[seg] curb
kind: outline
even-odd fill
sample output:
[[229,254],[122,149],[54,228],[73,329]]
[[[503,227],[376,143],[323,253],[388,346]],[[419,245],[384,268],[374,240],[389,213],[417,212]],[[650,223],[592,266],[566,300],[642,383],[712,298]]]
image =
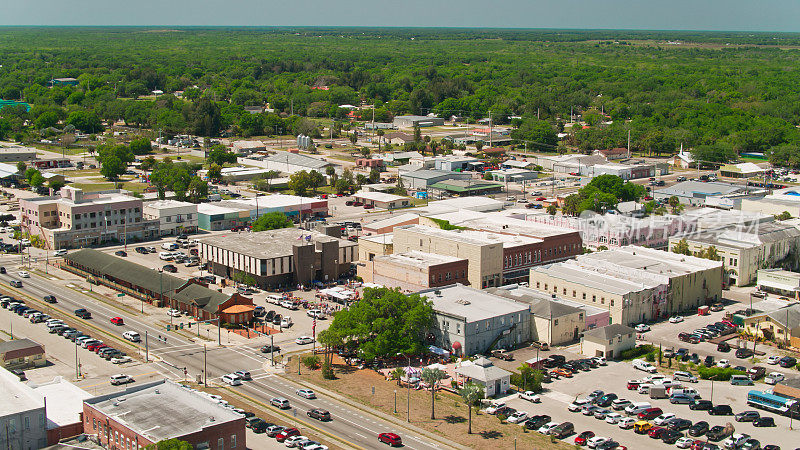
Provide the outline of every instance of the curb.
[[290,381],[310,388],[324,394],[363,412],[389,422],[400,428],[412,431],[433,441],[438,445],[447,448],[453,448],[461,450],[468,450],[470,448],[456,443],[443,441],[443,438],[428,431],[415,426],[379,411],[371,409],[367,409],[365,405],[356,402],[342,395],[303,381],[305,380],[291,378],[284,376],[287,374],[275,374]]

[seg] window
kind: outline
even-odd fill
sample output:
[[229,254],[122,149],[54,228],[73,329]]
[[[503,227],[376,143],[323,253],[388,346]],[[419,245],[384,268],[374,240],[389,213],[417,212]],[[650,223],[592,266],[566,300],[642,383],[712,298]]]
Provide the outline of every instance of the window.
[[539,289],[540,287],[540,282],[536,282],[536,288]]
[[596,295],[592,295],[592,301],[595,302],[596,302]]
[[610,301],[610,306],[614,307],[612,306],[614,306],[614,301],[612,298]]
[[563,295],[567,295],[567,289],[565,288],[563,288]]
[[220,449],[224,449],[224,438],[219,438],[218,441],[217,447]]
[[93,418],[92,421],[92,425],[94,430],[98,429],[97,428],[97,423],[96,418]]
[[582,299],[585,300],[586,300],[587,296],[586,297],[586,293],[582,293]]
[[26,416],[25,418],[24,416],[24,429],[26,430],[30,430],[30,418]]
[[558,319],[554,319],[554,326],[557,326],[558,324]]
[[235,435],[231,435],[231,443],[230,448],[236,448],[236,435],[234,434]]
[[575,298],[576,296],[576,291],[574,290],[572,290],[572,297]]

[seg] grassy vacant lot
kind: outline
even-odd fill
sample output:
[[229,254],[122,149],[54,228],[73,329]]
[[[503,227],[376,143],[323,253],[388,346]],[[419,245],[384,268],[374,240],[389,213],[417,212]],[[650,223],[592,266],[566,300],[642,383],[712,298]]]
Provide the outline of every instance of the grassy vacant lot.
[[[468,426],[468,409],[459,396],[446,392],[436,393],[435,419],[430,420],[431,406],[431,396],[429,391],[416,391],[411,389],[411,423],[428,431],[471,448],[504,449],[514,448],[514,440],[516,436],[518,448],[553,449],[565,449],[573,447],[561,442],[551,443],[548,437],[534,432],[528,432],[522,427],[514,424],[502,423],[494,416],[476,412],[473,407],[472,434],[467,434]],[[334,392],[372,408],[401,419],[406,419],[408,389],[397,385],[396,381],[387,381],[379,374],[370,370],[360,370],[341,364],[334,364],[337,380],[323,380],[320,370],[311,371],[303,366],[299,378]],[[292,378],[297,377],[297,362],[287,368]],[[397,401],[395,413],[395,394]]]

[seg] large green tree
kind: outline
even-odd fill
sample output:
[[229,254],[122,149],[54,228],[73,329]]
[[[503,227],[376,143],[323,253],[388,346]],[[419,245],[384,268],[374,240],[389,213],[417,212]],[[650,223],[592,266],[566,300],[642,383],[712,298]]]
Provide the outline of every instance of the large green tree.
[[155,444],[152,444],[145,447],[146,450],[192,450],[193,446],[188,442],[177,439],[161,440]]
[[368,359],[379,357],[392,357],[398,354],[415,355],[423,353],[426,349],[425,334],[431,325],[433,318],[432,303],[418,294],[404,294],[398,290],[383,288],[365,288],[363,297],[348,308],[337,313],[328,329],[320,333],[319,341],[327,345],[336,346],[345,345],[357,348],[363,358]]
[[260,216],[252,223],[252,231],[255,232],[285,228],[290,228],[294,226],[292,221],[284,214],[280,212],[275,211],[273,212],[267,213]]

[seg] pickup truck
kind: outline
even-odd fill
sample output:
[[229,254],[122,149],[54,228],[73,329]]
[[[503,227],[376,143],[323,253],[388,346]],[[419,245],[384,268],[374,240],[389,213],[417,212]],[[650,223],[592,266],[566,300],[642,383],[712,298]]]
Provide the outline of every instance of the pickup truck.
[[513,355],[512,355],[505,350],[501,349],[496,349],[491,352],[491,356],[507,361],[509,361],[513,360]]

